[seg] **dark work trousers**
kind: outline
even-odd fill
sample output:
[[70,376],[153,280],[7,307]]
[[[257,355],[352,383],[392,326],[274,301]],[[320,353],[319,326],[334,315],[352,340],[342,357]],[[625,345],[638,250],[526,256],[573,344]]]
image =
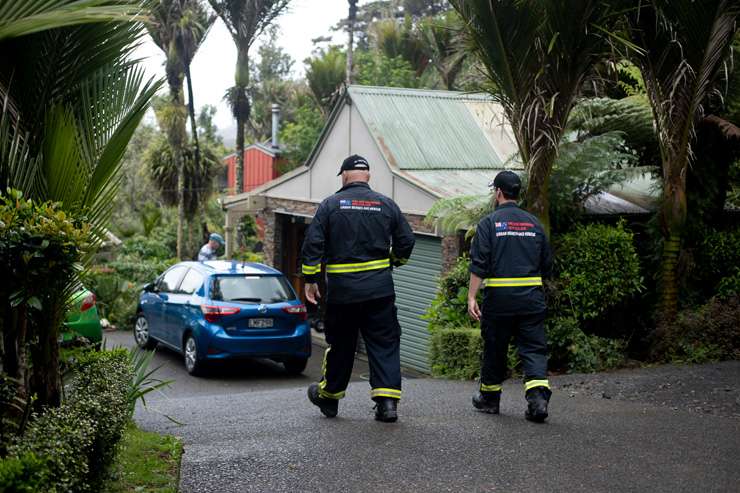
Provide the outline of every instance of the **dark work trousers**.
[[349,383],[353,366],[359,333],[361,333],[364,340],[369,362],[370,372],[371,397],[375,400],[384,397],[400,399],[401,394],[400,347],[400,326],[398,322],[395,296],[391,296],[357,303],[345,304],[327,304],[325,334],[329,348],[325,351],[323,370],[323,378],[319,385],[321,397],[341,399]]
[[510,339],[514,338],[523,367],[525,382],[531,381],[544,382],[542,386],[547,386],[547,344],[544,323],[546,316],[546,312],[532,314],[512,315],[498,315],[486,312],[484,306],[481,327],[484,346],[481,368],[481,392],[495,392],[501,390],[501,384],[507,377],[507,356]]

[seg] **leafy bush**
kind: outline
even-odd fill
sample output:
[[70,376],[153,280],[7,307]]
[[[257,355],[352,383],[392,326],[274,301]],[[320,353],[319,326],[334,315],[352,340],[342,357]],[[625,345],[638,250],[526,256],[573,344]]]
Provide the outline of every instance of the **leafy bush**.
[[722,279],[717,288],[717,297],[724,299],[740,295],[740,267],[735,269],[735,273]]
[[483,346],[480,330],[476,329],[466,329],[440,328],[433,333],[431,339],[431,348],[430,357],[433,375],[461,379],[472,379],[478,376],[480,368],[480,362]]
[[[432,334],[430,358],[432,367],[432,372],[434,376],[458,379],[470,379],[477,378],[480,373],[481,358],[483,350],[483,341],[480,328],[468,329],[442,328]],[[510,345],[508,349],[507,364],[510,371],[515,374],[520,366],[520,362],[515,345]]]
[[706,300],[717,292],[721,292],[725,295],[733,291],[737,293],[738,279],[740,275],[740,239],[740,228],[734,230],[726,231],[709,230],[704,235],[697,252],[695,270],[697,277],[693,284],[698,284],[704,295],[702,301]]
[[152,281],[177,261],[174,257],[174,243],[165,230],[159,228],[149,238],[138,234],[124,241],[116,260],[108,263],[97,265],[90,269],[85,279],[86,286],[96,294],[101,316],[108,319],[111,323],[120,327],[130,327],[134,322],[139,293],[142,285]]
[[429,322],[429,330],[432,334],[441,329],[477,328],[478,324],[467,314],[467,303],[470,259],[466,257],[457,258],[455,265],[441,278],[439,290],[425,317]]
[[[119,442],[129,418],[128,393],[132,372],[127,351],[123,350],[77,353],[77,360],[74,365],[76,375],[70,386],[68,396],[59,408],[47,408],[43,414],[35,416],[23,436],[10,446],[8,456],[0,462],[0,491],[65,491],[86,492],[99,491],[106,471],[112,462]],[[38,484],[43,484],[43,488],[37,489]]]
[[698,363],[728,359],[740,359],[740,295],[734,294],[722,299],[718,297],[713,298],[705,305],[696,309],[685,310],[680,313],[676,322],[664,336],[665,352],[664,360],[673,362]]
[[[19,190],[9,190],[0,196],[0,298],[0,316],[3,320],[4,351],[0,356],[3,370],[13,377],[28,382],[24,375],[32,373],[31,389],[24,389],[24,395],[38,394],[37,405],[58,404],[61,394],[61,384],[58,372],[58,336],[63,320],[68,297],[74,285],[77,265],[90,245],[93,233],[89,224],[64,212],[59,204],[50,202],[39,203],[25,198]],[[28,352],[35,363],[29,366]]]
[[562,236],[556,244],[555,264],[559,280],[559,298],[555,307],[558,311],[581,320],[594,319],[608,310],[625,302],[643,290],[643,279],[640,273],[639,258],[633,243],[633,234],[625,229],[622,222],[615,226],[610,226],[597,224],[579,227],[573,232]]
[[19,456],[6,458],[0,461],[0,491],[7,493],[35,493],[53,491],[49,489],[49,476],[50,472],[46,460],[39,457],[32,453],[26,453]]
[[579,321],[572,317],[555,317],[548,320],[547,325],[549,364],[550,368],[566,368],[570,371],[577,372],[589,372],[600,371],[620,366],[624,362],[626,345],[624,341],[617,339],[610,339],[584,333],[580,326]]

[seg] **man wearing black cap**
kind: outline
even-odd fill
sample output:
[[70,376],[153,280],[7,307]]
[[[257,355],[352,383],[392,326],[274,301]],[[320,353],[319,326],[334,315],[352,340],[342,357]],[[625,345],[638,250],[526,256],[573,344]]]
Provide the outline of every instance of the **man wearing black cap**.
[[338,402],[344,395],[350,379],[359,332],[363,336],[370,366],[371,397],[376,403],[375,419],[385,422],[397,421],[397,403],[401,396],[400,349],[400,331],[395,304],[395,294],[391,269],[406,263],[414,247],[414,235],[404,216],[393,200],[372,190],[368,184],[370,177],[368,161],[361,156],[353,155],[343,161],[339,174],[342,178],[342,189],[321,203],[307,231],[302,251],[302,272],[306,281],[305,294],[308,301],[315,304],[320,296],[318,284],[324,261],[327,280],[325,334],[329,348],[325,351],[322,380],[308,388],[308,398],[328,417],[337,416]]
[[[547,349],[544,325],[546,309],[542,278],[551,276],[552,264],[551,251],[543,227],[536,217],[516,206],[522,184],[519,177],[511,171],[502,171],[496,176],[492,186],[495,194],[496,210],[479,222],[471,249],[470,283],[468,301],[468,310],[471,317],[480,322],[484,344],[479,391],[473,398],[474,407],[484,412],[498,414],[502,386],[507,374],[507,354],[510,339],[514,336],[523,365],[525,394],[528,406],[524,416],[530,421],[543,422],[548,416],[548,404],[551,393],[547,376]],[[485,286],[482,310],[478,306],[476,295],[481,286]]]

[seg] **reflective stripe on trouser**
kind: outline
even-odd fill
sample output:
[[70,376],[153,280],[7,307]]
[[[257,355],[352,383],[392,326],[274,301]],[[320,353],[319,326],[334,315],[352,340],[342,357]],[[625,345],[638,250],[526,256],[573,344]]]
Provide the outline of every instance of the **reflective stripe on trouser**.
[[489,384],[489,385],[481,383],[480,386],[480,391],[483,392],[501,392],[503,387],[499,384]]
[[337,264],[327,264],[326,271],[329,274],[335,274],[350,273],[384,269],[390,267],[390,258],[385,258],[366,262]]
[[400,399],[402,394],[401,390],[397,389],[385,388],[373,388],[370,393],[372,398],[384,397],[396,399]]
[[488,313],[484,303],[481,327],[484,347],[481,368],[481,387],[499,385],[506,379],[508,371],[507,367],[509,342],[513,337],[521,360],[526,381],[547,382],[547,345],[544,324],[546,312],[532,314],[505,316]]
[[326,379],[327,363],[328,356],[332,347],[330,346],[325,349],[324,356],[322,363],[322,379],[319,383],[319,396],[322,397],[332,399],[342,399],[345,395],[345,391],[343,390],[336,392],[330,392],[326,390],[327,383]]
[[400,353],[400,327],[397,320],[394,296],[350,304],[327,304],[325,334],[331,350],[326,353],[326,359],[322,390],[330,395],[344,394],[351,377],[358,337],[361,332],[365,343],[370,369],[371,397],[376,398],[386,397],[400,398],[401,390]]
[[484,287],[519,287],[538,286],[542,286],[542,277],[520,277],[518,278],[486,278],[484,281]]
[[524,382],[525,392],[533,388],[539,387],[543,387],[549,389],[550,387],[548,379],[531,379],[533,380],[528,380]]

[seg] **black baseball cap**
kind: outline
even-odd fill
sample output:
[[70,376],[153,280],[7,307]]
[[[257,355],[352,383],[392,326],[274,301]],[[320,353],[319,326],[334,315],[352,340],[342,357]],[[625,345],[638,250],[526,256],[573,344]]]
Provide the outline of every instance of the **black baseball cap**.
[[508,170],[498,172],[493,182],[489,184],[489,187],[497,188],[502,190],[506,194],[514,197],[518,197],[522,186],[521,180],[517,174]]
[[348,157],[344,160],[337,176],[341,175],[345,171],[356,170],[369,171],[369,164],[367,160],[363,157],[355,154]]

